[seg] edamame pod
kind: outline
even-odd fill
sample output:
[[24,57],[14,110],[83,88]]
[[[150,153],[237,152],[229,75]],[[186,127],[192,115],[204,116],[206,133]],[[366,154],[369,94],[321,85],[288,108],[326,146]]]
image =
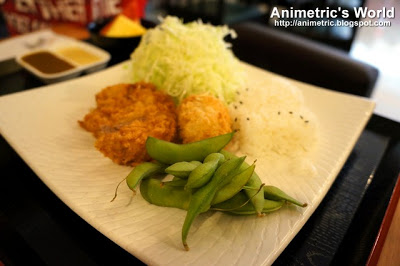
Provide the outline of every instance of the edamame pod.
[[191,196],[190,191],[183,190],[183,187],[166,186],[162,186],[160,180],[152,178],[141,181],[140,190],[141,194],[145,200],[152,204],[164,207],[172,207],[187,210],[190,202]]
[[193,161],[189,162],[178,162],[173,164],[165,169],[165,172],[169,174],[173,175],[180,178],[187,178],[192,171],[197,167],[202,164],[201,162],[197,161]]
[[263,191],[259,188],[264,185],[258,175],[257,175],[254,171],[252,175],[246,184],[247,187],[253,188],[244,191],[250,200],[254,207],[258,216],[262,216],[262,214],[264,206],[264,202],[265,200]]
[[174,179],[174,180],[163,182],[161,182],[161,185],[164,186],[164,185],[168,186],[183,187],[187,184],[187,180],[185,179]]
[[133,169],[128,175],[126,179],[127,184],[130,189],[135,192],[135,190],[140,181],[144,179],[152,176],[159,173],[163,173],[166,166],[159,163],[145,162],[140,164],[133,168]]
[[[255,171],[254,171],[252,175],[246,185],[252,189],[245,190],[245,192],[251,201],[255,209],[258,216],[262,216],[262,212],[264,207],[264,198],[263,191],[258,189],[263,185],[263,184],[261,180]],[[220,151],[227,159],[236,157],[235,155],[224,150]],[[249,166],[245,161],[242,166],[243,167],[247,167]]]
[[169,164],[173,164],[177,162],[188,161],[203,161],[209,153],[214,153],[219,151],[229,143],[233,136],[234,132],[229,133],[206,139],[195,142],[184,144],[178,144],[162,140],[152,137],[148,137],[146,141],[146,149],[150,157],[162,163]]
[[[284,201],[282,200],[280,201],[264,200],[264,204],[263,208],[262,213],[266,213],[278,210],[279,209],[284,205]],[[257,213],[253,205],[254,204],[248,203],[245,205],[235,210],[229,211],[230,213],[238,215],[252,215],[257,214]]]
[[231,182],[217,191],[215,196],[212,202],[212,205],[225,201],[231,198],[239,192],[248,181],[252,175],[254,171],[255,167],[255,165],[253,164],[233,177]]
[[[218,204],[212,206],[211,210],[224,211],[238,215],[249,215],[256,214],[256,211],[254,207],[250,202],[246,194],[242,191],[241,191],[235,195],[231,198],[225,201]],[[265,200],[262,213],[271,212],[279,209],[283,206],[284,202],[283,200],[277,201],[269,200]]]
[[216,161],[220,163],[221,165],[225,160],[225,156],[223,154],[219,153],[213,153],[209,154],[204,160],[203,163],[206,163],[212,161]]
[[217,168],[220,164],[220,162],[224,160],[226,158],[220,153],[212,153],[205,158],[203,164],[195,168],[190,174],[188,178],[188,181],[185,188],[198,188],[206,184],[210,179],[213,175]]
[[182,242],[185,249],[189,251],[189,248],[186,241],[189,230],[194,220],[200,213],[205,212],[210,208],[212,199],[214,198],[216,192],[222,187],[231,181],[233,177],[233,173],[238,169],[239,169],[243,162],[245,157],[239,158],[234,158],[223,163],[216,171],[212,179],[205,185],[197,190],[192,196],[182,229]]
[[307,205],[307,203],[302,203],[295,199],[291,197],[284,192],[280,189],[274,186],[264,186],[264,197],[265,199],[274,200],[283,200],[294,204],[301,207],[306,207]]
[[223,202],[215,204],[212,204],[211,210],[226,211],[236,209],[240,207],[245,205],[249,200],[242,190],[229,199]]

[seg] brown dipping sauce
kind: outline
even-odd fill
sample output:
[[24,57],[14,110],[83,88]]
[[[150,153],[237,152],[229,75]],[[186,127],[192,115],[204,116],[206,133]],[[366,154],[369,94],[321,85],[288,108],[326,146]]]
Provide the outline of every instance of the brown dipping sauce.
[[75,66],[63,60],[51,53],[46,51],[39,51],[41,52],[36,52],[22,57],[21,59],[27,63],[28,64],[40,71],[46,74],[54,74],[66,71],[75,68]]

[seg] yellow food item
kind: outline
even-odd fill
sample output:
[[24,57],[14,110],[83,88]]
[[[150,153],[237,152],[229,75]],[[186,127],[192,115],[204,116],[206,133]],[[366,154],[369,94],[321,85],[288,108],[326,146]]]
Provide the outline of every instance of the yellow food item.
[[107,28],[103,33],[104,36],[109,37],[130,37],[139,36],[144,34],[146,30],[143,26],[141,26],[139,22],[132,20],[124,15],[120,14],[112,21],[109,27],[106,26]]
[[232,124],[228,109],[220,100],[212,96],[206,95],[193,95],[184,99],[178,107],[177,111],[178,115],[178,119],[179,133],[183,143],[188,143],[232,132]]
[[69,47],[65,47],[58,50],[57,49],[57,53],[71,60],[80,65],[85,65],[93,63],[101,60],[102,59],[98,56],[83,49],[79,47],[73,46]]

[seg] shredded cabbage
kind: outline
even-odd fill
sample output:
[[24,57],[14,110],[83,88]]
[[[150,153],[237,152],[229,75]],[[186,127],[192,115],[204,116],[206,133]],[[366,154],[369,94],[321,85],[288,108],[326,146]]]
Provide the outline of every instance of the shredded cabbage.
[[239,61],[230,50],[230,44],[224,41],[225,36],[230,35],[235,39],[236,33],[226,26],[214,26],[197,21],[184,24],[176,17],[168,16],[156,27],[147,31],[143,36],[139,45],[131,55],[131,59],[133,66],[133,82],[143,81],[153,83],[161,90],[176,98],[178,101],[192,94],[211,94],[228,103],[235,101],[236,91],[244,86],[244,73]]

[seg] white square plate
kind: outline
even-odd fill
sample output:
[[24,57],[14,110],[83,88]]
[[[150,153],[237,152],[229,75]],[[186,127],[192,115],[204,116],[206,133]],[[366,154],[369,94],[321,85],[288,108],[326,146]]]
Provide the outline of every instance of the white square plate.
[[[164,208],[148,204],[139,194],[131,200],[131,192],[125,186],[121,186],[116,202],[110,203],[117,183],[125,177],[131,168],[114,164],[94,148],[94,137],[79,127],[77,121],[83,118],[90,108],[95,106],[94,94],[107,86],[130,81],[130,65],[126,62],[100,72],[73,80],[23,92],[0,97],[0,132],[4,137],[48,187],[66,204],[91,225],[126,250],[147,264],[162,265],[172,264],[209,265],[271,265],[309,218],[326,194],[350,153],[373,111],[375,104],[367,99],[327,90],[294,81],[302,90],[307,105],[319,118],[321,130],[321,143],[315,162],[318,173],[317,177],[299,180],[291,177],[279,176],[272,183],[302,201],[309,203],[307,208],[285,207],[262,218],[251,216],[243,217],[211,212],[200,215],[194,222],[188,238],[191,248],[189,252],[184,251],[181,242],[181,229],[186,212],[178,209]],[[244,63],[250,82],[256,82],[269,77],[273,74]]]

